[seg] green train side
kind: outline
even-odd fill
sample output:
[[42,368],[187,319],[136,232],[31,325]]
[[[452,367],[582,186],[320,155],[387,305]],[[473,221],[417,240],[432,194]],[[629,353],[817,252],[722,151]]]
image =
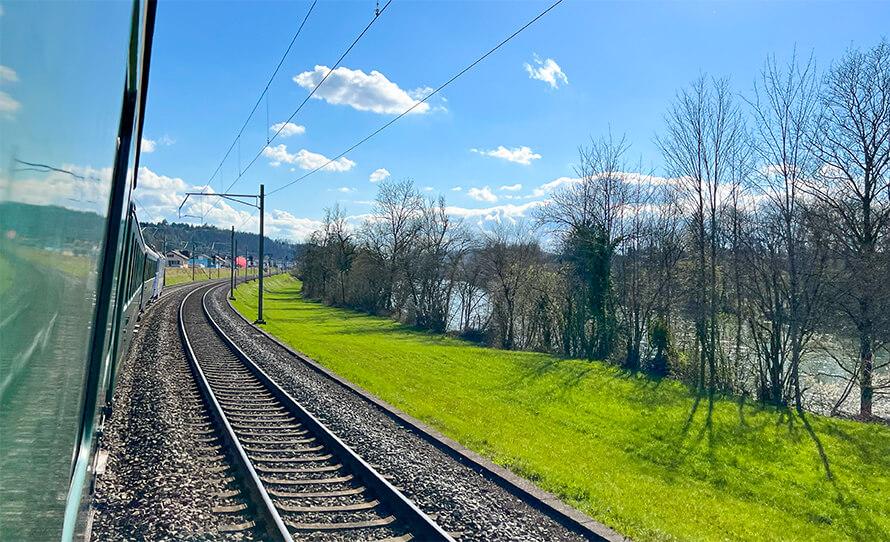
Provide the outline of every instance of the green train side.
[[137,185],[156,4],[151,0],[102,3],[5,2],[0,17],[0,89],[5,109],[0,112],[0,540],[70,540],[88,538],[91,515],[90,498],[95,473],[100,464],[101,425],[109,414],[118,367],[127,352],[141,312],[162,294],[164,258],[145,243],[131,194]]

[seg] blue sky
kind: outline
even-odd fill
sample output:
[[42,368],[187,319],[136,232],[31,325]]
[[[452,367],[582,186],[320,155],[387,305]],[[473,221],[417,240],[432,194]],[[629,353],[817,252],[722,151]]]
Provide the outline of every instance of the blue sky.
[[[768,53],[786,60],[795,46],[802,55],[813,53],[822,69],[851,45],[869,47],[890,29],[890,2],[600,2],[568,0],[444,91],[425,113],[408,116],[348,155],[339,171],[322,171],[268,198],[273,235],[300,238],[314,227],[326,208],[338,203],[351,215],[367,214],[377,186],[368,177],[382,167],[396,179],[411,178],[431,195],[443,194],[455,213],[472,221],[523,216],[531,203],[546,199],[547,183],[572,175],[578,145],[609,130],[626,136],[632,145],[628,157],[661,174],[661,159],[653,138],[662,129],[663,115],[676,92],[702,73],[730,77],[735,91],[747,95]],[[307,9],[310,2],[161,2],[158,11],[145,134],[155,145],[141,160],[147,170],[138,197],[148,218],[176,218],[175,200],[188,188],[206,183],[236,134]],[[253,192],[262,181],[269,192],[306,172],[319,154],[331,158],[390,119],[418,88],[435,87],[542,10],[550,2],[419,2],[395,0],[386,11],[318,93],[329,99],[311,99],[293,122],[306,130],[271,143],[286,146],[277,160],[263,155],[231,190]],[[373,1],[335,2],[320,0],[271,87],[269,97],[269,125],[285,120],[309,91],[294,80],[313,81],[315,66],[330,66],[373,15]],[[239,144],[242,167],[262,148],[269,133],[264,101]],[[224,205],[208,218],[212,223],[254,228],[254,220]],[[524,64],[542,68],[551,59],[565,76],[549,82],[531,77]],[[238,169],[237,148],[212,184],[217,191],[231,183]],[[501,147],[507,151],[492,157],[484,153]]]

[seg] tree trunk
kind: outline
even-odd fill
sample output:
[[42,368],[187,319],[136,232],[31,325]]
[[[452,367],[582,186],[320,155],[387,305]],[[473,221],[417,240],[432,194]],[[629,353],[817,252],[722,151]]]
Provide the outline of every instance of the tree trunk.
[[863,332],[860,336],[860,353],[862,369],[860,377],[860,417],[867,419],[872,417],[873,389],[873,376],[874,364],[872,342],[870,332]]

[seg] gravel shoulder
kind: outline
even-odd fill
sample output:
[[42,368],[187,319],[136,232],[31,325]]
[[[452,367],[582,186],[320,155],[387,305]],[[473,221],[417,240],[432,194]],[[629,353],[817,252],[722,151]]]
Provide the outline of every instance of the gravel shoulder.
[[374,404],[308,366],[289,352],[246,323],[225,301],[226,289],[216,289],[208,298],[213,317],[228,335],[296,400],[317,417],[444,528],[461,540],[585,540],[584,536],[570,530],[470,466],[459,461],[404,425],[400,424]]
[[169,290],[143,315],[139,331],[128,356],[122,364],[115,392],[112,413],[106,424],[101,453],[109,453],[105,471],[97,477],[93,505],[92,540],[250,540],[258,537],[254,531],[225,532],[224,526],[249,523],[251,519],[242,513],[219,514],[213,508],[234,504],[225,494],[241,490],[227,470],[227,462],[221,457],[212,433],[208,434],[209,420],[188,366],[179,336],[177,313],[181,300],[194,287],[190,286]]

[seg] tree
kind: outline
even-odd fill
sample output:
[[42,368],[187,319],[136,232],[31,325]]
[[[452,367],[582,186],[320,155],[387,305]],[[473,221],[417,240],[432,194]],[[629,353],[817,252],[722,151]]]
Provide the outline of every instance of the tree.
[[888,173],[890,166],[890,43],[882,41],[870,50],[851,49],[826,74],[820,101],[821,111],[817,118],[809,149],[821,163],[816,175],[807,185],[807,191],[819,201],[818,209],[824,216],[820,222],[827,230],[841,265],[844,279],[839,307],[852,323],[859,340],[860,415],[865,418],[872,416],[874,356],[880,340],[877,334],[888,317],[887,271],[878,248],[888,234],[890,219],[890,189]]
[[382,310],[395,313],[401,318],[407,293],[403,281],[405,268],[410,247],[418,234],[423,210],[423,199],[410,179],[398,181],[387,180],[380,184],[370,220],[365,225],[363,231],[365,235],[364,246],[380,262],[385,274]]
[[493,231],[485,233],[482,247],[478,253],[491,305],[497,343],[503,348],[512,349],[517,345],[516,327],[520,297],[527,289],[532,279],[536,264],[541,258],[541,250],[536,240],[532,239],[520,225],[512,227],[504,224],[498,224]]
[[566,291],[573,299],[566,299],[567,306],[565,331],[574,335],[563,339],[567,355],[583,355],[589,359],[606,357],[611,354],[616,332],[616,327],[612,280],[612,258],[618,245],[622,242],[621,228],[628,201],[629,191],[623,157],[628,147],[624,137],[615,140],[610,133],[607,137],[591,141],[590,145],[579,147],[579,162],[575,169],[580,181],[554,192],[549,203],[538,210],[537,223],[549,226],[559,237],[562,247],[562,257],[567,266],[568,278],[574,286]]
[[758,374],[758,390],[762,399],[777,404],[785,404],[790,395],[797,409],[802,409],[800,370],[802,358],[825,307],[828,260],[818,230],[811,227],[813,223],[805,192],[806,184],[816,173],[818,163],[809,146],[817,110],[818,87],[812,59],[802,66],[794,55],[786,68],[780,67],[774,57],[768,58],[756,83],[754,97],[749,103],[754,117],[754,148],[760,163],[754,182],[761,198],[756,213],[756,228],[751,231],[747,263],[751,271],[748,292],[754,311],[748,321],[761,365]]
[[708,389],[713,393],[717,386],[717,359],[719,354],[718,313],[720,296],[718,290],[718,251],[723,200],[727,194],[726,186],[730,180],[732,161],[738,159],[745,132],[740,110],[734,102],[727,79],[708,79],[703,76],[678,94],[666,117],[667,133],[658,142],[671,175],[677,178],[684,197],[683,205],[687,207],[693,246],[696,252],[692,290],[689,294],[691,314],[695,327],[699,365],[698,370],[699,388],[704,389],[707,375]]

